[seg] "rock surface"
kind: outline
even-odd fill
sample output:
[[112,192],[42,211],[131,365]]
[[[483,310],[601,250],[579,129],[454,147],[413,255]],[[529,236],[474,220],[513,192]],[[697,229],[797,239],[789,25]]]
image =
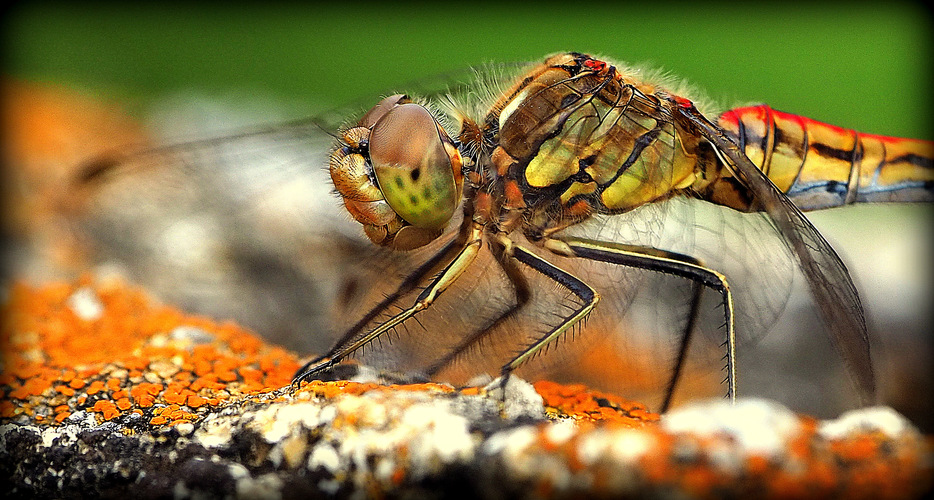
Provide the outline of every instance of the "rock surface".
[[482,498],[628,497],[744,497],[801,498],[828,497],[914,498],[929,492],[932,478],[932,443],[895,411],[882,407],[857,410],[830,421],[819,421],[764,400],[698,402],[659,417],[640,404],[585,388],[542,381],[532,385],[516,377],[462,390],[436,383],[402,383],[358,365],[343,365],[331,375],[344,380],[317,381],[290,388],[288,380],[298,365],[297,357],[236,326],[185,315],[168,307],[152,305],[144,295],[119,283],[97,283],[85,278],[78,283],[32,288],[19,284],[6,291],[1,339],[4,354],[0,384],[0,465],[7,480],[0,487],[4,498],[44,497],[247,498],[351,497],[424,498],[455,496]]

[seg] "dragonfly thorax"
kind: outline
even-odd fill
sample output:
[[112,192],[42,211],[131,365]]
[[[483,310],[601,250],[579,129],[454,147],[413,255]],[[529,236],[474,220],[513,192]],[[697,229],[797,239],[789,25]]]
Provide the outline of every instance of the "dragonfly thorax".
[[[657,97],[667,95],[654,86],[624,78],[613,66],[578,52],[554,55],[526,74],[495,104],[483,122],[483,134],[471,133],[467,137],[482,137],[492,150],[475,158],[501,186],[497,189],[508,199],[502,205],[509,209],[523,209],[527,236],[533,240],[588,218],[594,213],[617,214],[665,198],[694,185],[699,169],[697,150],[701,140],[680,130],[672,116],[669,99]],[[470,144],[461,133],[461,152],[484,150],[483,144]]]

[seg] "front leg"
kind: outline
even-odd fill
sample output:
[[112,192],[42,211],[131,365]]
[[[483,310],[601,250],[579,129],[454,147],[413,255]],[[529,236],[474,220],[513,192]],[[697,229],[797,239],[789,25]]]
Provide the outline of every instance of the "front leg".
[[461,276],[475,259],[481,247],[483,226],[478,223],[471,223],[471,228],[468,236],[453,258],[422,292],[418,296],[412,305],[393,316],[368,333],[358,338],[345,336],[329,353],[306,364],[294,377],[292,384],[295,385],[319,372],[326,370],[333,366],[349,355],[420,312],[430,307],[438,297],[454,282]]

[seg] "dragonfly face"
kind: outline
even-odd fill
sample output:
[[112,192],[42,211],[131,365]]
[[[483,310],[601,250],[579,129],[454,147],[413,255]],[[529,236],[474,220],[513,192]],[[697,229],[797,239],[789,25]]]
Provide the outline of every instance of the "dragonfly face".
[[342,145],[333,152],[330,161],[331,177],[348,210],[357,221],[363,224],[368,237],[376,244],[402,250],[417,248],[426,244],[438,237],[451,218],[460,201],[463,186],[462,163],[459,152],[445,132],[426,109],[401,95],[394,95],[383,100],[366,114],[355,127],[344,132]]

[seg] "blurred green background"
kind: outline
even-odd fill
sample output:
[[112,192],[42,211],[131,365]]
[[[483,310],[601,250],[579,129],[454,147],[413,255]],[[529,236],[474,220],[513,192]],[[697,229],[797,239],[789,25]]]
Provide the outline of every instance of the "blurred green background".
[[932,21],[929,11],[919,3],[875,2],[749,6],[729,3],[661,3],[622,5],[615,3],[558,3],[507,5],[500,3],[416,3],[387,5],[355,2],[329,7],[286,3],[257,6],[210,3],[129,6],[109,2],[86,5],[75,3],[22,4],[8,9],[4,18],[4,73],[17,78],[61,83],[137,106],[145,106],[151,99],[183,89],[210,94],[231,91],[258,92],[296,103],[296,115],[378,94],[418,77],[488,62],[528,61],[556,51],[579,50],[664,68],[691,82],[724,104],[766,102],[777,108],[867,132],[932,139]]

